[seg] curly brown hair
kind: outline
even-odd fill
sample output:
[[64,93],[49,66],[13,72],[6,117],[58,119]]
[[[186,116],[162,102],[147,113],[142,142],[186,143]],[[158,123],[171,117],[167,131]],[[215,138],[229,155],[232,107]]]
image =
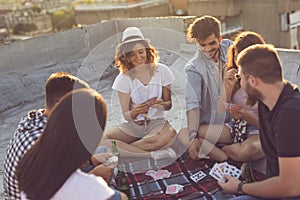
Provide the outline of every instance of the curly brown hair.
[[134,78],[134,70],[134,66],[129,60],[129,54],[132,50],[134,46],[138,43],[142,44],[145,48],[146,50],[147,60],[147,64],[151,64],[149,65],[153,67],[151,69],[152,75],[151,73],[152,76],[155,72],[156,67],[158,62],[159,62],[159,58],[158,51],[152,46],[148,40],[142,40],[133,42],[126,43],[122,43],[117,47],[115,57],[116,66],[117,66],[122,74],[126,74],[130,76],[132,78]]
[[188,27],[187,34],[188,39],[192,40],[194,40],[192,39],[201,41],[205,39],[212,34],[216,34],[215,35],[218,39],[220,36],[221,24],[219,20],[212,16],[206,15],[199,18],[198,18]]

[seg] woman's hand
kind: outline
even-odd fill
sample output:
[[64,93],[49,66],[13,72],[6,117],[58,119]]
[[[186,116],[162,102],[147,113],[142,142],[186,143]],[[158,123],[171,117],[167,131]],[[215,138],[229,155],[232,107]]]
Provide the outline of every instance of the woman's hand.
[[107,161],[114,155],[111,153],[97,153],[99,154],[94,154],[92,155],[92,159],[93,165],[97,165],[107,163]]
[[247,113],[244,109],[229,108],[228,111],[234,119],[238,119],[245,120]]
[[146,114],[148,112],[149,108],[149,106],[147,102],[144,102],[144,103],[136,105],[131,111],[130,109],[130,114],[132,119],[134,119],[138,116],[136,115],[142,114]]
[[163,105],[164,101],[162,100],[157,100],[151,104],[150,103],[150,107],[155,108],[161,110],[165,110],[164,106]]
[[231,68],[233,69],[229,69],[229,70],[224,72],[224,85],[226,86],[233,87],[237,81],[235,78],[235,74],[237,73],[237,69]]

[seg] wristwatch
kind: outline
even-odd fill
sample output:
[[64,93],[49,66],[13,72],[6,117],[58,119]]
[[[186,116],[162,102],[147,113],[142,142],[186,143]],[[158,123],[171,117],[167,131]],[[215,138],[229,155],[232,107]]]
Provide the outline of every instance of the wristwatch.
[[242,189],[243,185],[247,182],[241,181],[238,185],[237,192],[240,196],[241,195],[245,194]]

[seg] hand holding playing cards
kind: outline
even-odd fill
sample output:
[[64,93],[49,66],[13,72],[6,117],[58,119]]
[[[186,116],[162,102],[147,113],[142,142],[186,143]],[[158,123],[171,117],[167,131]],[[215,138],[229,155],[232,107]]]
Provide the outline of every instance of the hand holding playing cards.
[[234,119],[236,119],[247,120],[249,113],[243,109],[237,110],[233,109],[229,109],[229,113],[231,114]]
[[[226,181],[225,177],[229,176],[233,177],[237,179],[239,178],[241,174],[241,170],[234,166],[227,163],[228,162],[225,162],[221,163],[215,163],[215,164],[211,170],[210,169],[209,175],[211,176],[220,182],[225,183]],[[227,179],[228,181],[228,178]]]
[[218,183],[222,188],[225,192],[236,194],[237,192],[238,185],[240,182],[240,180],[228,175],[225,175],[223,176],[226,181],[224,182],[226,183],[224,183],[220,181],[218,181]]
[[92,155],[92,160],[94,165],[97,165],[106,163],[113,155],[112,153],[99,153]]

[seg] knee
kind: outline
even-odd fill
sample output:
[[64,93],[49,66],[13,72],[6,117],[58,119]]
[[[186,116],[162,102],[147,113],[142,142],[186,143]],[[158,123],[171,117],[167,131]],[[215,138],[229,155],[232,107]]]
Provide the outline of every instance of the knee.
[[154,144],[156,144],[158,148],[162,148],[166,146],[172,142],[176,137],[176,132],[175,130],[171,130],[166,133],[158,133],[158,135],[160,135],[156,141],[155,139]]
[[115,135],[115,131],[111,130],[107,131],[105,131],[103,135],[103,139],[115,139],[116,138]]
[[255,143],[242,143],[240,147],[239,153],[238,153],[237,157],[239,162],[253,161],[255,160],[260,151],[259,146],[254,144]]

